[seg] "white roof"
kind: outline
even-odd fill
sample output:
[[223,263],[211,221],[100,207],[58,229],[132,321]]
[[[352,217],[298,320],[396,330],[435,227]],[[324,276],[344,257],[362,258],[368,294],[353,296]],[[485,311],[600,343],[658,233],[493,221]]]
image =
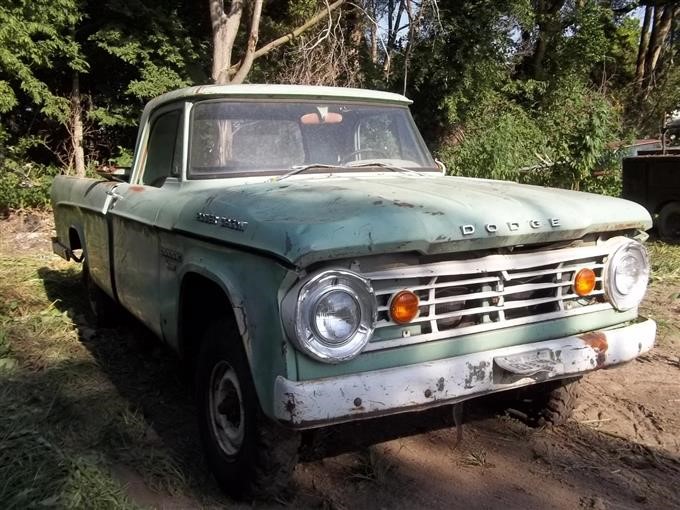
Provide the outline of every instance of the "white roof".
[[256,97],[270,99],[293,98],[317,100],[322,99],[359,100],[407,105],[413,102],[402,95],[388,92],[365,89],[300,85],[254,84],[246,84],[244,85],[204,85],[189,87],[168,92],[150,101],[145,108],[145,112],[149,112],[163,104],[179,100],[193,98],[197,96],[206,97],[228,97],[232,98],[245,97],[249,98]]

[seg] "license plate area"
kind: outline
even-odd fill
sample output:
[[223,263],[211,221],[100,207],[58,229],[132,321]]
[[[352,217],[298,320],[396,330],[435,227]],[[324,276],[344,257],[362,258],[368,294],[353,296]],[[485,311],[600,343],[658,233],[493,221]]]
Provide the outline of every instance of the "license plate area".
[[[562,371],[563,369],[562,363],[551,349],[537,349],[513,355],[494,357],[494,365],[507,375],[527,377],[533,377],[553,375]],[[495,369],[494,372],[499,372]]]

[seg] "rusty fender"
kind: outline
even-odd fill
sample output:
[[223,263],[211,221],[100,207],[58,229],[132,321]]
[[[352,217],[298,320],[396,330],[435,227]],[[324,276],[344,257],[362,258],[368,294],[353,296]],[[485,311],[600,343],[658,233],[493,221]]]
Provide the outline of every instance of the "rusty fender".
[[[656,331],[656,322],[643,319],[638,322],[614,329],[590,332],[579,335],[481,352],[424,363],[335,377],[304,381],[291,381],[280,376],[275,380],[274,403],[275,417],[289,426],[302,429],[455,403],[482,395],[554,379],[568,377],[629,361],[653,348]],[[509,372],[499,366],[495,359],[520,355],[544,355],[549,352],[550,363],[541,372],[528,376]]]

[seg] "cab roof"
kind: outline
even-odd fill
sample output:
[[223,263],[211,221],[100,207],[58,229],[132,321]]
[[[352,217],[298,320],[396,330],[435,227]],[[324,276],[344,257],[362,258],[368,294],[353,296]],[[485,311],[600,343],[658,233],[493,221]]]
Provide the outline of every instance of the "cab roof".
[[149,112],[165,104],[185,99],[208,98],[215,98],[219,97],[230,98],[292,99],[333,100],[365,101],[405,105],[412,104],[411,100],[400,94],[366,89],[301,85],[257,84],[247,84],[243,85],[203,85],[184,88],[166,93],[152,100],[146,105],[145,112]]

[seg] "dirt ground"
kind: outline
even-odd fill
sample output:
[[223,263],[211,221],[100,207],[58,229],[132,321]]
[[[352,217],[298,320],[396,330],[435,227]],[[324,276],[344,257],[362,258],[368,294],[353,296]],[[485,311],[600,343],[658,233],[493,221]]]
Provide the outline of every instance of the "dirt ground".
[[[462,441],[458,446],[450,408],[333,427],[305,435],[301,461],[295,472],[289,493],[276,504],[254,503],[255,507],[408,509],[413,508],[530,508],[585,509],[680,508],[680,300],[680,279],[654,279],[641,312],[659,323],[656,349],[626,366],[590,374],[583,381],[582,399],[571,422],[559,429],[530,429],[512,416],[490,413],[483,402],[466,403]],[[171,451],[186,474],[188,488],[172,492],[147,486],[138,472],[123,464],[110,466],[113,474],[126,488],[131,499],[140,506],[162,508],[245,507],[222,497],[206,472],[199,450],[193,415],[195,411],[187,384],[178,377],[178,366],[172,355],[155,345],[141,328],[128,320],[118,329],[96,331],[90,326],[86,310],[69,309],[79,330],[79,339],[121,396],[140,409],[155,438]],[[37,214],[0,221],[0,253],[50,258],[50,226],[48,216]],[[56,287],[50,299],[69,301]]]

